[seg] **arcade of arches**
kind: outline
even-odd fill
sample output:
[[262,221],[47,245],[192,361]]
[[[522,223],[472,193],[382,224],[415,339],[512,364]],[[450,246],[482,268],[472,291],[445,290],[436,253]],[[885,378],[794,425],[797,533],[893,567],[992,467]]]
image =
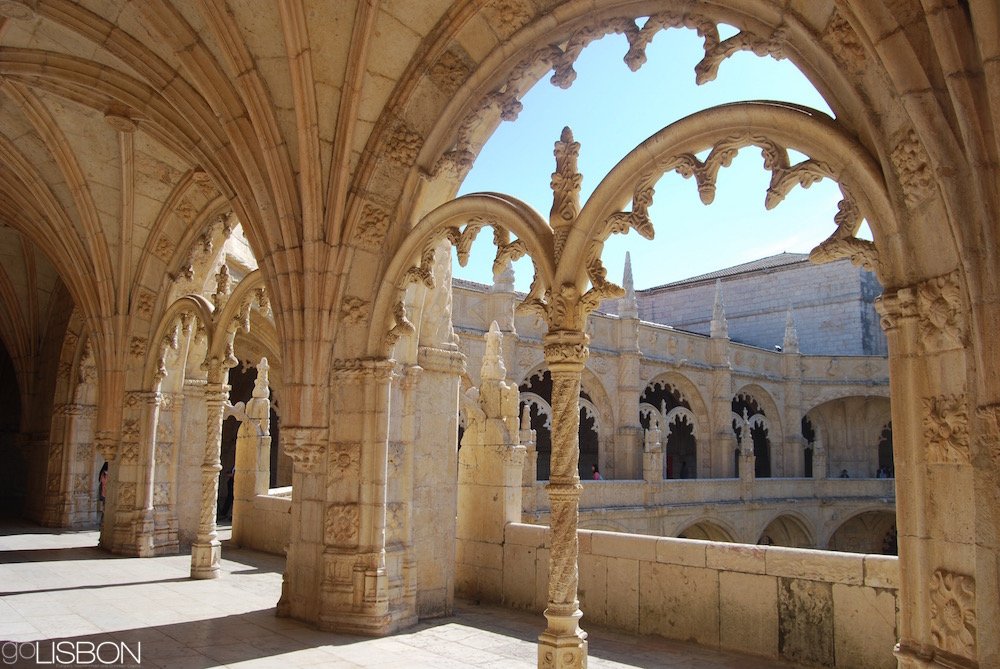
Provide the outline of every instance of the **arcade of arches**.
[[[0,4],[0,252],[0,364],[5,492],[21,492],[25,514],[50,526],[101,522],[101,545],[113,553],[146,556],[190,549],[192,578],[218,577],[221,547],[215,527],[224,422],[236,419],[234,521],[268,485],[270,442],[281,439],[276,477],[290,474],[288,545],[278,613],[329,630],[382,636],[451,609],[455,591],[476,587],[513,605],[530,605],[505,587],[542,590],[538,666],[584,667],[588,650],[581,614],[603,620],[615,598],[652,592],[656,599],[634,607],[632,630],[657,633],[677,620],[664,583],[711,582],[718,608],[683,620],[704,643],[749,643],[728,603],[742,585],[766,583],[775,618],[766,646],[751,651],[829,666],[1000,667],[1000,377],[998,367],[1000,232],[1000,10],[994,0],[451,0],[118,1],[2,0]],[[676,221],[651,221],[649,211],[660,176],[676,170],[710,204],[720,173],[740,150],[760,151],[770,178],[767,207],[821,178],[836,181],[843,195],[829,237],[811,252],[815,262],[847,260],[875,271],[884,290],[878,305],[887,340],[891,416],[869,415],[857,440],[840,421],[866,393],[850,392],[792,402],[765,382],[790,375],[783,355],[753,383],[712,385],[699,397],[678,375],[639,381],[640,351],[623,352],[626,380],[613,395],[591,377],[601,361],[587,319],[605,301],[627,296],[607,275],[600,256],[611,234],[663,235]],[[694,74],[706,86],[737,51],[793,61],[826,99],[835,117],[793,104],[759,101],[717,106],[671,123],[629,152],[581,203],[577,144],[568,128],[555,141],[552,208],[547,219],[509,194],[453,195],[496,125],[516,118],[524,93],[549,72],[556,85],[572,84],[574,60],[589,42],[608,34],[624,35],[622,58],[636,70],[659,31],[696,29],[705,47]],[[833,529],[789,513],[760,521],[747,538],[725,522],[693,517],[675,536],[838,547],[880,535],[899,560],[753,546],[727,552],[701,542],[612,535],[581,527],[590,498],[628,485],[581,486],[580,422],[598,435],[597,461],[608,474],[651,472],[636,498],[669,501],[672,488],[733,478],[739,500],[801,473],[843,469],[866,474],[891,445],[898,522],[894,536],[879,508],[859,509]],[[451,251],[464,263],[472,241],[487,227],[497,249],[495,272],[517,258],[530,257],[535,276],[517,311],[537,320],[536,358],[510,375],[498,334],[482,338],[474,371],[452,326]],[[538,408],[519,430],[518,382],[551,407],[547,484],[523,505],[545,513],[548,530],[522,525],[517,516]],[[868,633],[839,615],[870,585],[872,605],[889,611],[877,662],[860,661],[844,640]],[[736,378],[721,320],[699,356]],[[825,597],[829,634],[799,636],[816,597]],[[92,484],[101,462],[111,463],[103,516],[92,501]],[[608,593],[600,600],[579,574],[603,564]],[[246,374],[243,399],[229,395],[241,360]],[[848,563],[856,571],[832,585],[821,578]],[[833,441],[860,445],[833,465]],[[457,474],[454,455],[461,406],[465,424]],[[613,588],[630,574],[650,587]],[[630,571],[614,571],[627,558],[645,561]],[[892,606],[879,598],[894,583]],[[856,236],[866,221],[873,240]]]

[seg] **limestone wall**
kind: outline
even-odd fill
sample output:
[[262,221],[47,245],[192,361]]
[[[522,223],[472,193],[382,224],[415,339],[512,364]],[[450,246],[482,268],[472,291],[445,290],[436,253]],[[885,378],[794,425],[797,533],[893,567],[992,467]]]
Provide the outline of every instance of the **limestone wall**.
[[257,495],[252,506],[252,516],[246,524],[246,537],[242,543],[241,547],[284,556],[290,535],[292,487],[271,489],[267,495]]
[[[838,667],[894,668],[896,663],[892,650],[897,639],[899,570],[896,557],[695,541],[583,530],[579,532],[580,596],[584,630],[588,621],[620,629],[633,634],[650,634],[804,664]],[[503,599],[505,605],[541,612],[546,605],[549,549],[548,527],[509,523],[505,533]]]

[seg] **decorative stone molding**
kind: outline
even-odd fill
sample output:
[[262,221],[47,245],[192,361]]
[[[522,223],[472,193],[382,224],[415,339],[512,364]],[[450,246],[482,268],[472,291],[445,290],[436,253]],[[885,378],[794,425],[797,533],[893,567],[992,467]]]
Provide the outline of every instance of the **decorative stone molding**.
[[386,381],[390,379],[393,373],[395,364],[392,360],[371,358],[356,358],[352,359],[338,359],[334,361],[332,373],[334,379],[341,381],[358,381],[364,379],[371,379],[381,381]]
[[153,291],[141,286],[138,290],[135,303],[135,313],[139,316],[147,320],[151,318],[153,309],[157,295]]
[[890,154],[890,160],[897,174],[905,203],[911,210],[915,210],[921,203],[933,195],[934,181],[929,158],[926,152],[914,131],[909,129]]
[[456,93],[472,72],[472,67],[466,58],[455,51],[457,46],[444,52],[430,68],[429,77],[444,94],[450,96]]
[[880,316],[880,324],[883,330],[887,333],[898,328],[903,320],[917,317],[917,307],[916,298],[913,290],[909,288],[902,288],[892,293],[885,293],[876,299],[875,304],[876,310]]
[[140,434],[137,418],[128,418],[123,421],[121,436],[122,442],[127,441],[138,442]]
[[288,426],[283,428],[281,434],[284,451],[292,460],[295,471],[308,474],[319,473],[328,440],[328,428]]
[[85,494],[90,492],[91,488],[91,477],[87,474],[78,474],[74,476],[73,491],[79,494]]
[[977,631],[975,579],[970,576],[937,569],[932,576],[930,582],[931,610],[931,636],[938,648],[952,654],[971,659],[976,658]]
[[424,140],[420,134],[411,128],[404,121],[399,120],[391,132],[387,141],[387,156],[390,161],[405,168],[412,166],[415,162]]
[[970,456],[967,399],[964,395],[945,395],[923,399],[924,414],[923,420],[927,462],[935,464],[970,464]]
[[327,543],[335,546],[347,548],[357,546],[358,542],[359,529],[358,525],[359,519],[359,512],[357,504],[332,504],[327,506],[325,521],[325,538]]
[[485,12],[494,20],[489,22],[502,42],[506,40],[531,21],[534,9],[528,0],[492,0],[485,6]]
[[408,319],[404,302],[401,299],[393,305],[392,313],[394,320],[394,325],[386,334],[384,340],[387,348],[391,348],[401,338],[406,335],[415,333],[415,327],[412,322]]
[[544,337],[544,351],[545,359],[551,368],[553,364],[577,364],[582,366],[586,361],[589,354],[588,344],[589,338],[586,334],[579,332],[555,330]]
[[153,254],[165,263],[169,262],[175,250],[175,245],[171,239],[164,235],[157,240],[153,247]]
[[49,494],[59,493],[60,489],[61,478],[59,474],[48,474],[47,479],[46,489]]
[[139,459],[139,447],[138,443],[134,442],[123,441],[121,446],[120,453],[121,462],[124,464],[136,464]]
[[357,476],[359,469],[361,447],[359,443],[336,443],[331,445],[331,454],[330,459],[331,471],[331,475],[340,479],[349,479]]
[[147,348],[147,341],[144,337],[133,336],[130,341],[129,351],[130,355],[137,358],[141,358],[145,356]]
[[114,461],[117,451],[117,437],[112,431],[98,431],[94,439],[95,445],[106,461]]
[[94,448],[92,443],[82,443],[76,445],[76,461],[82,463],[88,463],[94,458]]
[[119,491],[119,507],[124,510],[130,510],[135,508],[137,487],[135,482],[125,482],[120,484]]
[[821,38],[830,49],[837,61],[846,66],[851,73],[856,75],[864,72],[866,63],[865,51],[857,34],[840,12],[835,9]]
[[354,239],[360,246],[370,249],[377,249],[383,242],[389,226],[389,214],[385,209],[367,202],[362,209],[361,220]]
[[951,273],[934,278],[919,284],[916,291],[920,323],[920,340],[925,350],[936,348],[960,347],[965,337],[965,319],[959,282],[959,274],[957,270]]
[[153,501],[154,506],[166,506],[170,504],[170,492],[171,484],[167,482],[160,482],[154,484]]
[[157,465],[169,465],[173,459],[173,443],[165,442],[158,439],[155,450],[154,458]]
[[369,302],[359,297],[353,296],[347,296],[344,300],[340,313],[342,319],[345,323],[355,325],[362,324],[365,320],[367,315]]

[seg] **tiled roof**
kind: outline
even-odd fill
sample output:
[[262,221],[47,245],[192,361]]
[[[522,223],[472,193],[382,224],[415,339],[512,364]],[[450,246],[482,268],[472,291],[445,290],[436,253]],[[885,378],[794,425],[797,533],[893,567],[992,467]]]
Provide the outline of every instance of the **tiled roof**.
[[784,252],[779,254],[737,265],[727,268],[638,291],[643,293],[690,284],[697,283],[739,275],[778,268],[796,264],[800,264],[808,262],[809,255],[805,253],[792,253]]

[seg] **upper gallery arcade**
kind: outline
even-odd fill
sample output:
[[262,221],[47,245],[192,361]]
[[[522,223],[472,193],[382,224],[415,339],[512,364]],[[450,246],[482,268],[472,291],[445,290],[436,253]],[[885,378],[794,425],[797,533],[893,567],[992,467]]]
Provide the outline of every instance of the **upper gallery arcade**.
[[[265,358],[280,408],[280,445],[293,462],[289,542],[280,613],[325,628],[378,635],[402,629],[437,608],[421,603],[438,596],[428,535],[448,553],[459,543],[452,505],[436,503],[427,490],[456,478],[453,455],[466,361],[451,326],[450,252],[463,256],[478,233],[493,237],[498,272],[512,259],[530,257],[535,279],[518,307],[542,323],[540,350],[551,383],[545,626],[539,641],[539,666],[582,666],[588,650],[580,619],[578,556],[592,547],[579,539],[579,398],[592,345],[586,319],[602,302],[626,296],[605,269],[601,253],[609,236],[631,231],[648,240],[664,228],[648,214],[661,176],[677,171],[710,203],[721,171],[742,148],[762,151],[770,205],[819,178],[837,182],[843,197],[827,238],[811,253],[817,261],[847,259],[874,271],[884,289],[878,308],[887,340],[899,550],[898,663],[903,667],[1000,665],[998,558],[1000,395],[995,332],[999,321],[996,99],[1000,96],[1000,11],[992,0],[684,0],[431,0],[420,2],[283,0],[279,2],[3,0],[0,4],[0,248],[0,336],[7,351],[4,460],[21,453],[34,466],[27,506],[62,521],[93,475],[75,464],[80,453],[112,463],[100,542],[114,552],[147,556],[176,545],[181,525],[192,533],[192,577],[215,577],[220,553],[214,516],[224,417],[235,412],[246,427],[263,424],[263,404],[228,405],[230,371],[240,360]],[[695,76],[706,84],[739,51],[792,61],[825,98],[834,116],[796,105],[757,101],[717,106],[671,123],[625,154],[588,197],[580,197],[579,146],[568,129],[556,142],[551,212],[540,214],[510,194],[453,195],[497,123],[517,116],[525,91],[548,72],[556,85],[572,84],[574,60],[588,43],[612,32],[626,36],[625,63],[639,69],[654,36],[671,28],[696,30],[705,45]],[[483,446],[514,435],[517,396],[496,362],[478,387]],[[165,513],[181,485],[201,496]],[[740,395],[720,387],[710,402]],[[871,228],[871,241],[856,236],[863,221]],[[753,402],[742,403],[750,435]]]

